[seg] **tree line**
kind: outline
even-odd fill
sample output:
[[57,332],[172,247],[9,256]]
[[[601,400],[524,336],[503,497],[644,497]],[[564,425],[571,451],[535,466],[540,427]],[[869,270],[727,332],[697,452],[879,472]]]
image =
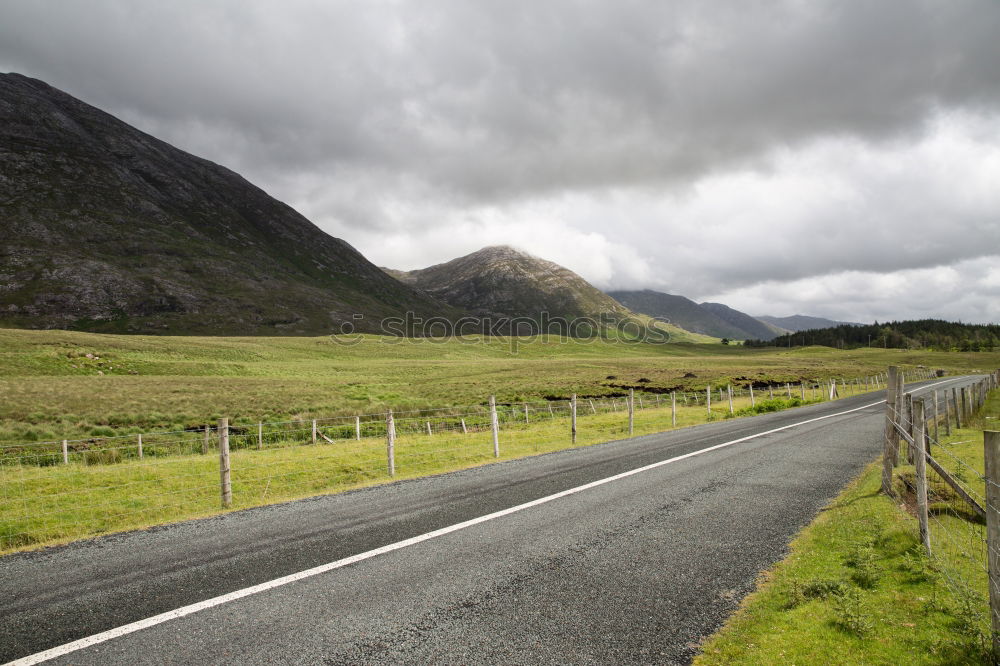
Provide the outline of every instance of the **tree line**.
[[841,325],[828,328],[807,330],[779,336],[771,340],[748,340],[743,344],[750,347],[788,347],[818,345],[846,349],[854,349],[867,346],[876,347],[910,349],[928,349],[950,351],[992,351],[1000,348],[1000,324],[969,324],[933,319],[924,319],[862,325]]

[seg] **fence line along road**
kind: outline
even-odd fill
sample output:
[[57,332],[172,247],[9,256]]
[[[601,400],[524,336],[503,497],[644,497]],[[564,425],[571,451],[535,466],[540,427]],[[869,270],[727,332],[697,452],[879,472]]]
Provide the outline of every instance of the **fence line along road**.
[[[813,402],[881,389],[889,377],[881,374],[850,380],[839,378],[799,382],[798,391],[775,384],[708,386],[706,392],[628,392],[627,396],[499,403],[492,396],[481,405],[271,422],[233,423],[228,419],[183,430],[111,437],[0,445],[0,494],[6,499],[0,510],[0,551],[149,525],[331,492],[401,477],[412,477],[517,457],[697,424],[705,421],[789,406],[787,396]],[[930,379],[936,373],[917,367],[917,376]],[[710,402],[716,388],[724,399]]]
[[[1000,654],[1000,481],[1000,433],[984,427],[969,433],[975,423],[987,424],[987,418],[996,424],[997,414],[991,416],[980,414],[991,395],[1000,385],[1000,369],[965,387],[931,391],[929,396],[903,392],[904,376],[898,367],[889,367],[883,457],[882,492],[903,502],[917,515],[922,546],[957,597],[971,609],[983,608],[984,635],[992,636],[992,650]],[[994,402],[993,411],[1000,413]]]

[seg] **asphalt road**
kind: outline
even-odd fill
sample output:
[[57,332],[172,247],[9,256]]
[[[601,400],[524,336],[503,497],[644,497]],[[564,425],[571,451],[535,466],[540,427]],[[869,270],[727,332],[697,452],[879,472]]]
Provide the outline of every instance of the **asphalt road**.
[[[282,663],[688,663],[701,640],[715,631],[753,586],[757,575],[784,555],[788,541],[853,477],[881,452],[882,404],[774,432],[661,465],[303,579],[170,620],[54,658],[51,663],[93,664]],[[625,472],[766,431],[879,402],[883,392],[768,415],[716,423],[336,495],[295,502],[0,558],[0,662],[24,657],[136,621],[483,516]],[[971,380],[955,378],[936,388],[967,384]]]

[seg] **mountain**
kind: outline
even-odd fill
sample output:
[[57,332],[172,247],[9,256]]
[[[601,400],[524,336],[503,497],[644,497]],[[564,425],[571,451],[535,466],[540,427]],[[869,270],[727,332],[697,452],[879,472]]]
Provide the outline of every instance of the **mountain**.
[[0,326],[80,329],[115,332],[238,334],[320,334],[338,330],[343,321],[374,332],[381,317],[402,316],[408,310],[424,316],[459,314],[451,308],[386,275],[345,242],[327,235],[303,216],[228,169],[178,149],[40,81],[16,74],[0,74],[0,232],[5,240],[0,250]]
[[729,324],[737,327],[744,332],[740,339],[756,339],[767,340],[788,331],[720,303],[705,302],[700,304],[702,308],[713,314]]
[[719,338],[727,338],[741,340],[753,336],[743,329],[720,318],[708,309],[683,296],[664,293],[647,289],[639,291],[611,291],[607,293],[624,306],[633,311],[670,322],[686,330]]
[[619,320],[631,314],[626,308],[575,273],[559,265],[508,246],[492,246],[445,263],[407,272],[388,270],[389,274],[406,284],[419,288],[435,298],[478,315],[503,315],[537,320],[542,312],[561,317],[599,317],[603,314]]
[[[523,334],[542,330],[553,333],[588,336],[593,333],[593,327],[585,324],[580,329],[581,321],[592,320],[605,332],[619,328],[625,337],[634,337],[635,328],[613,326],[626,321],[648,326],[654,325],[649,318],[631,311],[607,294],[599,290],[575,273],[559,265],[508,246],[492,246],[450,261],[423,269],[408,271],[384,269],[388,274],[453,306],[495,322],[510,318],[529,320],[543,326],[519,325],[517,331]],[[669,334],[670,342],[718,343],[716,338],[687,331],[673,324],[656,323],[656,328]],[[550,320],[558,318],[566,319],[570,326],[566,328],[545,324],[546,315]]]
[[802,315],[796,315],[784,317],[764,316],[755,317],[764,322],[783,329],[782,333],[787,332],[796,332],[808,330],[826,328],[843,325],[861,325],[851,322],[846,322],[836,321],[824,318]]

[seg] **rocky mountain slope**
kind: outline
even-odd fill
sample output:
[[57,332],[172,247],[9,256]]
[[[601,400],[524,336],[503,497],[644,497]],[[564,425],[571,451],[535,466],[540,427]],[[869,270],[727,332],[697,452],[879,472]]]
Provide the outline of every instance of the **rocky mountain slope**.
[[537,319],[545,311],[551,316],[569,317],[598,317],[603,314],[616,318],[628,317],[631,313],[625,307],[575,273],[555,263],[538,258],[508,246],[489,247],[445,263],[418,270],[389,272],[405,283],[414,286],[451,305],[481,315],[502,315]]
[[95,331],[223,334],[320,334],[338,330],[342,321],[375,331],[380,318],[412,311],[422,316],[459,316],[459,312],[386,275],[345,242],[327,235],[304,217],[228,169],[175,148],[40,81],[15,74],[0,74],[0,273],[0,326],[85,329]]

